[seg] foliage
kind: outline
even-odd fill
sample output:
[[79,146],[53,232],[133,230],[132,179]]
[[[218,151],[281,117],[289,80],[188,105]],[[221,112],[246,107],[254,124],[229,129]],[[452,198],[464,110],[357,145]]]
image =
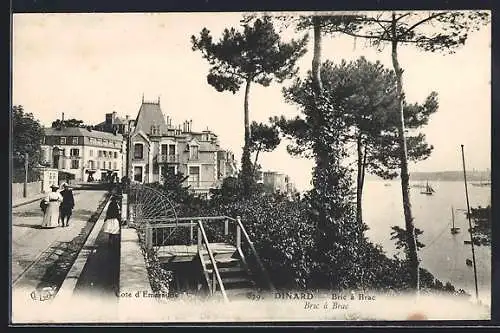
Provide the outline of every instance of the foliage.
[[417,291],[419,287],[419,266],[409,190],[408,155],[404,108],[405,96],[403,86],[403,70],[399,64],[398,53],[398,45],[405,44],[411,44],[424,51],[447,51],[451,53],[458,47],[464,44],[468,33],[478,29],[488,21],[489,15],[484,12],[433,12],[426,14],[413,12],[397,13],[393,11],[388,15],[371,13],[363,17],[364,25],[360,31],[353,32],[350,28],[340,32],[351,36],[364,38],[380,50],[386,44],[391,45],[391,55],[394,71],[396,75],[396,94],[398,102],[399,123],[397,129],[398,144],[397,149],[400,153],[399,160],[404,213],[406,230],[408,234],[406,238],[408,242],[409,268],[412,274],[412,287]]
[[[394,231],[391,232],[391,240],[395,240],[396,245],[396,249],[400,250],[402,249],[404,254],[408,255],[407,254],[409,250],[408,247],[408,243],[406,239],[407,235],[406,230],[398,226],[393,226],[390,228]],[[417,251],[426,246],[424,244],[418,241],[418,236],[420,236],[424,232],[418,228],[415,228],[416,241],[417,247]]]
[[67,127],[86,127],[86,126],[82,120],[79,120],[72,118],[71,119],[63,120],[58,119],[54,121],[53,121],[51,126],[52,128]]
[[269,17],[264,17],[255,20],[252,24],[247,23],[243,24],[243,32],[238,31],[234,28],[224,30],[221,38],[218,42],[214,42],[210,32],[207,28],[203,28],[199,37],[192,36],[191,39],[193,51],[199,50],[211,66],[207,78],[207,83],[213,86],[218,92],[229,91],[235,94],[244,83],[245,85],[244,115],[245,137],[242,159],[242,175],[244,193],[249,195],[252,184],[252,170],[250,158],[250,139],[249,106],[248,106],[250,86],[252,82],[268,87],[274,79],[280,83],[293,76],[298,70],[295,63],[305,52],[305,46],[307,42],[307,36],[298,41],[292,40],[288,43],[282,42],[280,36],[275,30]]
[[153,293],[160,295],[173,295],[174,291],[172,285],[173,279],[173,275],[171,271],[168,271],[163,268],[154,250],[146,248],[145,235],[142,230],[138,230],[139,243],[146,263],[146,267],[148,274],[149,281],[151,285]]
[[255,20],[253,25],[247,24],[243,25],[243,33],[233,28],[224,30],[222,37],[215,44],[209,30],[205,28],[201,31],[199,39],[192,35],[193,50],[200,50],[211,66],[207,81],[218,91],[229,91],[236,93],[244,82],[249,79],[264,86],[268,86],[274,78],[279,82],[291,77],[297,72],[296,61],[305,53],[306,37],[298,41],[293,40],[289,43],[283,43],[279,34],[275,31],[271,21],[268,17]]
[[32,169],[39,164],[41,158],[40,153],[41,139],[44,134],[43,128],[37,119],[35,119],[32,113],[26,113],[22,105],[12,106],[11,112],[12,110],[12,131],[14,139],[12,141],[13,175],[13,181],[24,181],[24,174],[25,154],[28,153],[28,181],[37,180],[38,174]]
[[250,152],[255,152],[256,154],[254,162],[254,170],[258,160],[258,156],[260,152],[269,152],[274,150],[280,143],[279,131],[275,126],[271,126],[262,123],[252,122],[251,127],[251,135],[249,144]]
[[[345,143],[354,142],[358,135],[362,135],[362,144],[366,149],[367,156],[366,163],[367,171],[386,179],[391,179],[398,175],[400,153],[398,147],[397,126],[399,122],[396,97],[394,93],[395,77],[394,72],[384,68],[379,62],[371,63],[363,57],[355,61],[348,63],[344,61],[337,65],[330,61],[326,61],[322,66],[321,74],[324,87],[324,93],[326,100],[334,106],[342,109],[345,125],[350,127],[350,131],[345,137]],[[310,156],[313,126],[300,117],[289,119],[282,117],[273,117],[272,121],[293,144],[286,148],[290,153],[295,155]],[[427,124],[430,116],[438,109],[437,94],[433,92],[427,98],[423,104],[405,104],[405,122],[409,129],[416,129]],[[285,99],[300,106],[305,104],[313,95],[311,72],[305,80],[296,79],[291,87],[283,89]],[[425,135],[420,133],[408,136],[409,160],[416,161],[426,159],[434,147],[425,143]]]
[[[491,246],[492,221],[491,216],[491,207],[489,204],[487,207],[483,207],[479,206],[476,208],[471,208],[471,219],[473,223],[472,231],[474,244],[479,246],[480,245]],[[465,215],[468,217],[468,213],[466,211]]]

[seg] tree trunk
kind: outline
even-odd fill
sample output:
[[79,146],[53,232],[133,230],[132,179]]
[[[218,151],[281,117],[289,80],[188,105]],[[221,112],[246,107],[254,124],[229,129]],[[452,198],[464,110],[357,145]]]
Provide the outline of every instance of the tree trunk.
[[408,253],[410,268],[411,287],[415,289],[418,294],[419,286],[419,266],[416,243],[415,228],[413,222],[409,189],[409,179],[407,153],[407,147],[405,135],[405,126],[403,104],[404,100],[403,81],[402,77],[403,71],[400,66],[398,60],[398,55],[397,51],[398,39],[396,28],[396,16],[393,12],[392,17],[392,61],[397,81],[397,97],[399,101],[398,105],[400,117],[400,121],[398,129],[398,136],[400,148],[401,178],[401,183],[406,232],[409,253]]
[[249,106],[248,104],[251,80],[249,77],[246,82],[246,86],[244,100],[244,126],[245,130],[244,135],[244,144],[242,158],[242,175],[243,195],[247,197],[250,193],[251,183],[253,178],[252,175],[252,170],[250,158],[250,137],[249,110]]
[[358,225],[362,225],[362,198],[363,176],[363,153],[362,148],[361,133],[359,133],[357,137],[357,171],[356,194],[356,218]]
[[253,167],[253,174],[255,174],[257,164],[258,158],[260,151],[260,149],[257,149],[254,162]]
[[248,148],[249,148],[250,134],[249,113],[249,98],[251,79],[247,79],[246,84],[244,100],[244,125],[245,129],[244,136],[244,146]]
[[320,95],[322,90],[321,73],[321,55],[322,51],[321,42],[322,38],[321,33],[321,18],[317,16],[313,16],[314,43],[314,47],[312,65],[312,75],[313,87],[316,95]]

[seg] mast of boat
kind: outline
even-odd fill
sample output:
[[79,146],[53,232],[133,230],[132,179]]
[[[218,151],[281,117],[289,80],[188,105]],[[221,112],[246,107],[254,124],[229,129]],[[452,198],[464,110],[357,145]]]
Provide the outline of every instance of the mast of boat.
[[462,143],[461,148],[462,158],[465,189],[466,200],[467,206],[467,214],[469,226],[469,229],[471,245],[472,257],[474,274],[475,286],[476,301],[478,301],[478,294],[477,273],[475,255],[473,237],[472,232],[472,227],[470,209],[469,201],[467,184],[466,171],[464,153],[464,146]]
[[451,207],[452,219],[452,228],[454,231],[455,227],[454,212],[453,206]]

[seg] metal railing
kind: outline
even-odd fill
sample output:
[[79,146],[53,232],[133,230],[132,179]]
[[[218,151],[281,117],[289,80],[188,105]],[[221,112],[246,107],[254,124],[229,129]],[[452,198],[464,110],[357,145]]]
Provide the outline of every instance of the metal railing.
[[158,155],[158,163],[180,163],[178,162],[180,161],[179,154],[170,155],[166,154],[160,154],[162,155]]

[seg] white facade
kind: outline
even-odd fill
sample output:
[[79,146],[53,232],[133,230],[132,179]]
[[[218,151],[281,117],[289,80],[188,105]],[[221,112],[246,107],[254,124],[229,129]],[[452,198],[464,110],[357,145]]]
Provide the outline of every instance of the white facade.
[[41,146],[42,152],[42,163],[51,167],[74,175],[75,181],[87,181],[91,180],[98,181],[104,179],[109,172],[120,178],[122,177],[123,161],[122,153],[123,151],[123,137],[107,133],[77,128],[64,128],[62,129],[46,129],[46,134]]

